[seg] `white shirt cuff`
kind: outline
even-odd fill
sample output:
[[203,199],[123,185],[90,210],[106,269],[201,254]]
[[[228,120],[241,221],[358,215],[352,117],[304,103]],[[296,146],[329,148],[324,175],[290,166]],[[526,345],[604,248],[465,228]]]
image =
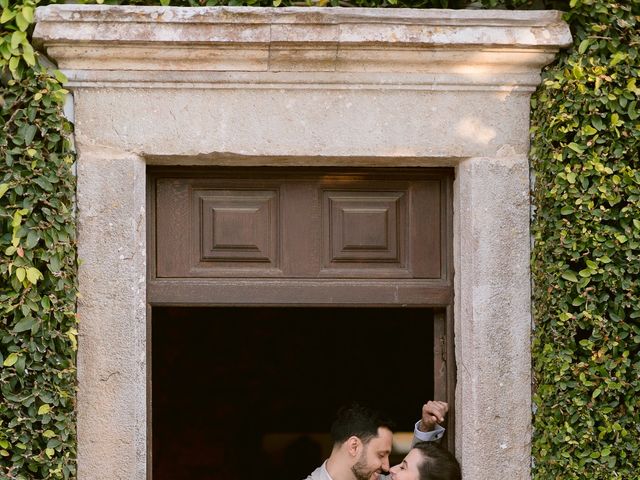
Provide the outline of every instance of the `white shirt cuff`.
[[442,438],[445,432],[445,428],[437,424],[435,429],[431,431],[427,432],[420,431],[418,427],[419,427],[420,421],[415,423],[414,432],[414,438],[418,441],[433,441],[438,440]]

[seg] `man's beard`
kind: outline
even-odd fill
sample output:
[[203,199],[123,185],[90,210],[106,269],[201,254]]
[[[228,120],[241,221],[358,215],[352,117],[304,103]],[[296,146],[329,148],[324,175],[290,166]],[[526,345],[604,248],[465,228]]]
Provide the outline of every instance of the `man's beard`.
[[381,473],[376,469],[370,469],[367,464],[366,459],[365,450],[361,455],[356,464],[355,464],[350,468],[356,480],[371,480],[372,476],[376,473]]

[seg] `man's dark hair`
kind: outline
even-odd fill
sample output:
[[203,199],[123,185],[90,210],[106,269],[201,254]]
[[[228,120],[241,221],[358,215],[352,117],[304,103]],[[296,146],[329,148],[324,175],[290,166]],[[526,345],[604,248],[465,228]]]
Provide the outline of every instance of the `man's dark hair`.
[[418,467],[420,480],[461,480],[461,472],[459,464],[455,457],[448,450],[433,442],[418,442],[413,448],[417,449],[422,453],[423,461]]
[[365,444],[373,438],[378,436],[378,428],[382,427],[392,431],[394,427],[391,421],[385,417],[382,413],[367,406],[362,405],[358,403],[353,403],[349,405],[341,407],[338,411],[335,419],[331,427],[331,434],[334,444],[342,444],[352,436],[356,436]]

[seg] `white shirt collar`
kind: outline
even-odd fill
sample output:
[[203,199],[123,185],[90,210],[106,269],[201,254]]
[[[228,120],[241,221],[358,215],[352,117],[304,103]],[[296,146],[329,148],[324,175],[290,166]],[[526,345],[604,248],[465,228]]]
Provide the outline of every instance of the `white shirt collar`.
[[326,476],[327,480],[333,480],[328,471],[326,467],[327,463],[327,461],[325,461],[322,465],[322,471]]

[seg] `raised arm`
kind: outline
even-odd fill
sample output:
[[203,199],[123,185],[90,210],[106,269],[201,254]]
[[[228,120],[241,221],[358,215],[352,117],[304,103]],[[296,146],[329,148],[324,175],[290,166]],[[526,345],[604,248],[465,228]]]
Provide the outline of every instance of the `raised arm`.
[[414,430],[414,438],[412,444],[422,441],[435,441],[441,439],[444,434],[445,430],[439,423],[443,423],[448,412],[448,403],[440,401],[428,401],[422,408],[422,417],[416,424]]

